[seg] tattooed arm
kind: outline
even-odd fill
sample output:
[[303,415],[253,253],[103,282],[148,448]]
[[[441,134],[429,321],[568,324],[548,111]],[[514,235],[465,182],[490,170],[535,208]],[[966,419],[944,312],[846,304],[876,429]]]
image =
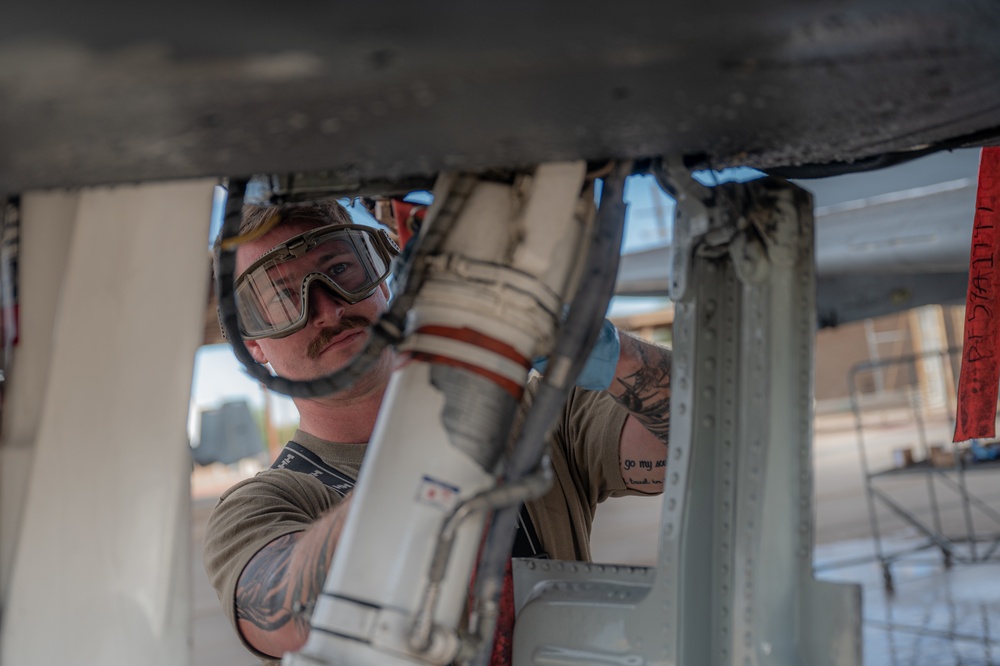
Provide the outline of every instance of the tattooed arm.
[[657,493],[663,490],[670,422],[670,396],[671,350],[641,340],[626,333],[620,333],[621,350],[614,380],[608,390],[630,413],[622,432],[619,455],[623,480],[630,489],[646,493]]
[[325,581],[335,548],[340,537],[351,499],[350,493],[345,500],[324,514],[306,530],[279,537],[260,550],[248,563],[241,575],[236,590],[236,609],[239,629],[247,642],[260,652],[278,657],[286,652],[300,649],[306,642],[312,609]]

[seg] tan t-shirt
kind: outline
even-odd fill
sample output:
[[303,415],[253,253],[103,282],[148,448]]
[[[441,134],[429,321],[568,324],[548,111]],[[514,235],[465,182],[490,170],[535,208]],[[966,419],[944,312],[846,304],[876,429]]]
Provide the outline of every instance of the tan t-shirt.
[[[627,413],[608,393],[574,389],[553,432],[550,454],[554,473],[553,487],[546,495],[527,504],[529,514],[546,553],[553,559],[590,561],[589,539],[596,505],[611,496],[641,494],[627,489],[620,473],[619,440]],[[205,566],[230,621],[236,627],[235,589],[243,569],[259,550],[281,536],[306,529],[325,512],[342,501],[339,495],[312,476],[287,470],[267,470],[232,487],[222,495],[208,523],[204,549]],[[298,430],[292,440],[314,452],[328,464],[357,478],[367,445],[328,442]],[[269,663],[266,658],[243,641],[248,650]],[[531,381],[529,393],[538,385]]]

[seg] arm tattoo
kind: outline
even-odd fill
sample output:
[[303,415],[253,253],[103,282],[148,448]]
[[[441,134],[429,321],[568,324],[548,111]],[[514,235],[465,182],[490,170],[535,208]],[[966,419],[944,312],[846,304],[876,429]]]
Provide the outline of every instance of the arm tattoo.
[[292,615],[286,607],[285,601],[288,591],[287,574],[292,552],[298,534],[289,534],[279,538],[260,551],[250,562],[240,577],[236,593],[236,603],[237,617],[247,621],[264,630],[273,631],[279,629],[293,619]]
[[279,537],[255,555],[240,577],[236,592],[237,618],[248,622],[265,631],[278,631],[292,621],[297,631],[303,634],[308,633],[311,614],[317,597],[321,591],[327,575],[343,516],[334,516],[335,523],[324,534],[306,536],[308,532],[298,532]]
[[628,336],[622,336],[622,343],[631,345],[630,351],[636,355],[640,362],[640,368],[628,376],[616,378],[622,392],[616,399],[633,414],[639,422],[657,438],[665,444],[669,442],[670,418],[670,380],[671,354],[670,350],[633,340]]

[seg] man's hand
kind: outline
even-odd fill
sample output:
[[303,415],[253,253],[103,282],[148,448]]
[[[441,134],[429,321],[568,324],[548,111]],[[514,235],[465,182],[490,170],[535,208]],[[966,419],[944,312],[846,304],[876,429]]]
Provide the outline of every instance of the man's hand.
[[301,648],[307,640],[312,609],[325,581],[335,549],[341,535],[352,495],[348,494],[342,502],[328,511],[306,530],[279,537],[260,550],[248,563],[237,584],[235,600],[239,630],[248,643],[260,652],[276,657]]

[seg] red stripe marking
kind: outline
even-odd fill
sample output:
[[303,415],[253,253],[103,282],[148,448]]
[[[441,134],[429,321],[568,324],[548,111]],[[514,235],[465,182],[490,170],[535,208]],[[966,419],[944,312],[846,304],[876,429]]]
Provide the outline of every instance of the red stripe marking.
[[978,438],[994,438],[998,390],[1000,383],[1000,326],[1000,214],[1000,147],[988,147],[982,149],[969,271],[964,338],[958,396],[955,442]]
[[513,396],[516,400],[520,400],[523,394],[523,387],[510,379],[494,372],[469,363],[440,355],[414,351],[408,354],[409,358],[413,360],[439,364],[465,369],[492,381]]
[[530,369],[532,365],[530,361],[523,356],[513,347],[501,341],[466,327],[458,328],[436,325],[429,325],[418,328],[416,334],[424,334],[453,339],[485,349],[513,361],[526,369]]

